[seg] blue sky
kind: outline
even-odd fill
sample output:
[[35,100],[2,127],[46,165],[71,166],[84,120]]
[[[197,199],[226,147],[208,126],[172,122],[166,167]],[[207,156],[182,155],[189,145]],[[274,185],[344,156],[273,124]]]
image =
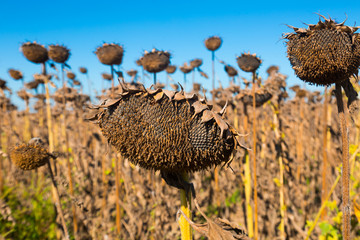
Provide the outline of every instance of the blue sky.
[[[290,31],[284,24],[303,27],[303,23],[316,23],[318,19],[317,12],[342,22],[348,16],[347,25],[360,24],[360,4],[355,1],[344,2],[286,1],[277,2],[269,1],[200,1],[67,1],[16,1],[2,0],[0,4],[0,78],[7,80],[9,86],[16,91],[21,87],[20,82],[12,81],[7,72],[9,68],[21,69],[25,76],[25,81],[32,81],[32,74],[40,71],[40,66],[27,61],[19,50],[22,43],[28,41],[36,41],[44,45],[55,44],[63,44],[71,49],[71,56],[68,62],[79,80],[84,83],[84,89],[87,90],[86,78],[77,71],[80,66],[88,67],[93,87],[100,90],[102,80],[100,74],[109,70],[109,66],[101,65],[93,51],[104,42],[113,42],[123,44],[125,51],[122,70],[136,69],[140,71],[135,64],[135,60],[141,56],[144,50],[150,50],[154,47],[170,51],[172,55],[171,64],[180,65],[194,58],[204,59],[203,70],[211,76],[211,54],[204,46],[204,40],[211,35],[222,36],[223,46],[215,53],[218,58],[236,67],[236,56],[244,52],[257,53],[263,61],[259,71],[260,76],[266,77],[266,69],[271,65],[278,65],[281,72],[289,76],[288,86],[296,84],[304,85],[294,74],[286,57],[286,48],[281,34]],[[217,79],[221,81],[225,88],[228,84],[228,78],[220,64],[216,62]],[[207,88],[211,88],[211,81],[201,78],[198,74],[195,78]],[[182,83],[183,75],[178,70],[173,76],[174,80]],[[165,73],[159,73],[158,79],[164,82],[166,77]],[[250,74],[243,72],[238,69],[242,77],[250,78]],[[146,80],[146,86],[150,85],[152,81]],[[13,100],[18,102],[14,95]]]

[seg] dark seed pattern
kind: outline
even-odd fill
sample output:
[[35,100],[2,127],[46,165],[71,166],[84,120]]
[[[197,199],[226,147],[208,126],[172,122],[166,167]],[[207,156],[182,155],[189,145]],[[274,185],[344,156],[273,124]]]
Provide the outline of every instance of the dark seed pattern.
[[24,43],[21,48],[23,55],[30,61],[34,63],[45,63],[48,59],[48,53],[47,49],[43,46],[34,42],[33,43],[29,42],[28,43]]
[[32,170],[40,167],[46,164],[51,156],[46,149],[34,144],[23,144],[13,148],[10,152],[10,157],[13,163],[19,168],[23,170]]
[[235,132],[219,115],[211,111],[204,101],[200,101],[197,95],[186,96],[181,92],[166,92],[160,90],[144,90],[124,92],[118,100],[112,100],[112,104],[100,106],[106,108],[97,113],[93,119],[97,120],[103,134],[113,146],[133,163],[145,168],[170,172],[185,171],[197,171],[227,162],[236,145]]
[[357,73],[360,63],[360,40],[358,34],[355,34],[356,29],[337,24],[330,19],[323,22],[320,21],[315,27],[311,26],[309,30],[294,28],[295,32],[284,36],[287,40],[287,51],[290,62],[297,76],[304,81],[318,85],[329,85],[335,83],[339,83],[347,79]]
[[251,54],[245,53],[238,57],[237,59],[238,67],[239,65],[240,69],[246,72],[252,72],[256,71],[259,67],[262,61],[255,55],[257,54]]

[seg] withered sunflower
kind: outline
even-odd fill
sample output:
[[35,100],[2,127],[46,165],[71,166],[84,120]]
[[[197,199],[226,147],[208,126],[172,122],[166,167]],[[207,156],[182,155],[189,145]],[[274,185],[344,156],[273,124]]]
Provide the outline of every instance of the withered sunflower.
[[128,89],[122,83],[122,92],[117,99],[109,99],[98,107],[98,111],[92,119],[97,121],[104,135],[113,146],[133,163],[147,169],[160,170],[164,172],[189,172],[203,170],[229,161],[230,156],[237,144],[235,137],[236,133],[222,117],[223,111],[216,113],[211,110],[211,106],[203,99],[194,94],[159,89],[155,90],[146,89],[141,84],[140,88]]

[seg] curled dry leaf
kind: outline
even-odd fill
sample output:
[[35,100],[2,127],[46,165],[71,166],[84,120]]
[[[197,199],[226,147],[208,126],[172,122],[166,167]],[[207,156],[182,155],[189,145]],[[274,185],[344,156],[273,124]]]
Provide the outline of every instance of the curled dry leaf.
[[206,236],[210,240],[251,240],[247,235],[243,229],[242,230],[238,224],[232,223],[225,219],[217,218],[214,221],[208,218],[201,210],[195,198],[194,202],[197,209],[206,220],[208,222],[204,224],[197,224],[192,221],[179,209],[178,214],[182,214],[185,219],[189,222],[193,229],[202,234]]

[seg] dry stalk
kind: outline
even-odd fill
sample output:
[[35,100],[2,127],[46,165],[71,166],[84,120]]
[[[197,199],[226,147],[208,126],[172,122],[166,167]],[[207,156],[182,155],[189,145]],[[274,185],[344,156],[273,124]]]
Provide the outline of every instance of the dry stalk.
[[347,120],[345,114],[344,105],[342,97],[341,85],[338,83],[336,83],[335,88],[335,92],[338,110],[338,114],[340,122],[341,133],[342,139],[342,200],[343,222],[343,240],[350,240],[350,213],[351,215],[350,208],[349,180],[350,173],[349,164],[349,154],[348,129]]
[[273,112],[274,131],[277,142],[279,145],[278,161],[279,163],[279,181],[280,187],[279,193],[280,197],[279,199],[280,205],[280,216],[281,216],[279,228],[280,232],[280,238],[284,240],[286,239],[285,228],[285,212],[286,208],[284,198],[284,167],[282,155],[281,137],[281,133],[279,127],[279,106],[272,106]]
[[121,154],[118,154],[118,159],[115,159],[115,175],[116,193],[116,225],[117,233],[120,234],[121,230],[121,211],[119,201],[120,203],[120,168],[119,170],[120,165],[119,162],[122,162],[122,158]]
[[[322,202],[323,204],[325,200],[327,195],[327,184],[326,180],[327,166],[328,165],[327,160],[327,153],[328,129],[328,99],[327,88],[326,86],[324,91],[323,118],[323,157],[322,176]],[[324,220],[326,215],[326,210],[325,208],[321,215],[321,220]]]
[[46,76],[46,66],[44,62],[42,65],[43,66],[43,70],[42,72],[45,78],[45,82],[46,98],[46,102],[47,120],[48,133],[49,143],[49,152],[53,152],[54,150],[54,141],[52,129],[52,124],[51,105],[50,101],[49,84],[48,79]]
[[105,216],[107,201],[106,202],[107,197],[108,185],[106,174],[106,155],[102,155],[101,159],[102,171],[102,175],[103,189],[102,208],[101,212],[102,212],[103,221],[105,222]]
[[301,97],[299,101],[300,115],[299,123],[298,128],[298,136],[296,139],[296,151],[298,166],[296,176],[299,183],[300,183],[301,179],[301,174],[303,166],[303,160],[304,162],[303,155],[303,148],[302,144],[303,132],[303,121],[304,117],[303,108],[304,102],[305,102],[303,97]]
[[111,80],[111,97],[114,97],[114,69],[113,65],[110,65],[111,69],[111,77],[112,75]]
[[64,235],[66,239],[70,239],[64,216],[62,209],[61,204],[59,193],[57,186],[51,166],[50,162],[48,161],[47,165],[48,167],[48,171],[49,171],[53,186],[53,195],[55,198],[55,203],[58,213],[59,214],[61,219],[62,225],[64,231]]
[[[6,114],[7,109],[6,104],[3,104],[2,113],[2,117],[3,121],[1,121],[0,128],[0,141],[2,152],[5,153],[7,152],[7,145],[6,147],[7,139],[7,135],[5,131],[3,131],[3,127],[7,126],[8,124],[8,120]],[[0,195],[2,192],[4,184],[3,173],[3,159],[5,159],[5,157],[1,156],[0,161]]]
[[[65,140],[65,145],[63,145],[63,150],[66,154],[66,158],[67,172],[69,184],[70,194],[74,199],[74,192],[72,176],[71,170],[70,153],[69,141],[67,132],[66,111],[67,113],[66,106],[66,99],[65,95],[66,81],[64,81],[64,64],[61,64],[62,75],[63,89],[64,90],[63,95],[63,105],[64,103],[63,113],[61,114],[62,122],[62,135]],[[73,227],[75,239],[77,239],[77,235],[78,229],[77,219],[75,203],[72,200],[71,205],[72,205],[73,223]]]
[[25,119],[24,128],[24,142],[28,142],[31,138],[30,126],[29,113],[29,100],[25,100],[26,106],[25,113],[25,117],[24,121]]
[[253,78],[252,80],[253,84],[252,88],[253,106],[253,170],[254,198],[254,239],[257,240],[258,238],[258,211],[257,192],[257,185],[256,156],[256,142],[257,138],[256,133],[257,132],[256,125],[256,104],[255,91],[256,85],[255,81],[256,79],[256,75],[255,71],[251,74],[253,74]]

